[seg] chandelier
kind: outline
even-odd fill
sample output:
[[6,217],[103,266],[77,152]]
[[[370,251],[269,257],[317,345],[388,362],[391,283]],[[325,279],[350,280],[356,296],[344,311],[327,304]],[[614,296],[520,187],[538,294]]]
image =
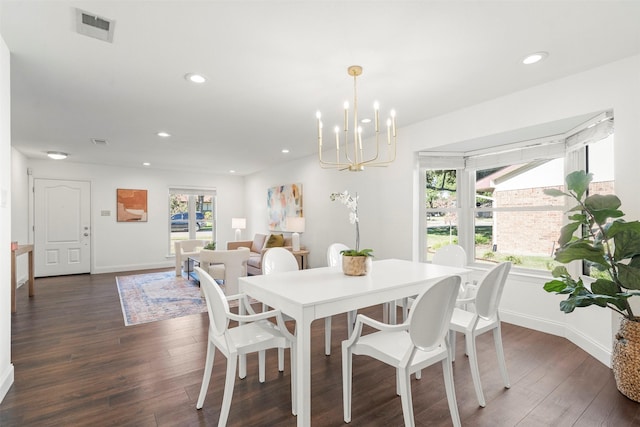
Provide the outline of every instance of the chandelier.
[[375,149],[370,147],[366,151],[362,141],[362,128],[359,124],[358,119],[357,89],[356,80],[362,73],[362,66],[354,65],[348,68],[348,75],[353,76],[354,82],[353,119],[352,140],[349,140],[349,103],[345,100],[344,107],[344,124],[343,128],[344,136],[341,142],[339,126],[334,127],[336,156],[335,161],[324,160],[322,151],[323,143],[323,125],[320,112],[316,113],[318,133],[318,152],[320,165],[324,168],[336,168],[341,170],[358,171],[364,170],[365,166],[382,167],[386,166],[396,159],[396,119],[394,110],[390,110],[390,116],[386,122],[386,143],[386,147],[380,148],[379,111],[379,102],[374,102]]

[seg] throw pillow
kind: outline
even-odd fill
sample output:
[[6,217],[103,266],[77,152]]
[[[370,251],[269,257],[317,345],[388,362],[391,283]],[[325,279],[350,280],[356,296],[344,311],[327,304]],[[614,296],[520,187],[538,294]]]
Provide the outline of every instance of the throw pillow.
[[266,238],[266,235],[262,234],[255,234],[250,251],[256,253],[260,253],[262,250],[264,246]]
[[271,234],[269,237],[265,246],[265,248],[279,247],[283,247],[284,245],[284,238],[282,234]]

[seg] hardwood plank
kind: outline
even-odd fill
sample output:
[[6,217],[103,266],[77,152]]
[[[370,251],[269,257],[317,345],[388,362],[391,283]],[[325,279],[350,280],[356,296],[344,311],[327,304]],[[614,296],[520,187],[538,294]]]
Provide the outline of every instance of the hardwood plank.
[[[18,289],[18,312],[12,316],[12,362],[15,368],[15,382],[0,406],[0,425],[5,426],[202,426],[217,426],[226,366],[225,358],[218,353],[204,408],[199,411],[195,409],[204,367],[208,322],[206,313],[130,327],[124,327],[114,274],[68,276],[36,279],[38,292],[34,298],[27,298],[25,287]],[[512,387],[508,390],[502,385],[491,334],[478,337],[480,368],[487,407],[479,409],[471,380],[462,337],[458,338],[454,376],[457,398],[463,426],[604,425],[627,426],[640,425],[640,405],[617,392],[610,370],[565,339],[504,323],[503,330],[505,351]],[[296,426],[296,418],[291,414],[289,357],[287,353],[284,373],[277,372],[277,353],[271,350],[267,355],[266,383],[260,384],[257,378],[257,357],[249,357],[247,379],[236,379],[228,426]],[[342,394],[341,341],[346,338],[346,314],[333,317],[332,356],[324,356],[324,324],[321,319],[312,324],[312,424],[319,426],[343,425]],[[354,359],[353,409],[351,426],[400,426],[404,425],[400,400],[395,394],[395,370],[366,357],[359,356]],[[423,370],[423,379],[412,381],[416,426],[451,426],[440,364]],[[381,307],[371,307],[361,311],[381,321]]]

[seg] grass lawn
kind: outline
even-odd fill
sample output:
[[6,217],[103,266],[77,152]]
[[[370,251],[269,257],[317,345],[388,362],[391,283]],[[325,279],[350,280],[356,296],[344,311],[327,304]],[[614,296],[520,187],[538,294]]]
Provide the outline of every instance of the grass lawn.
[[[492,227],[483,225],[475,228],[476,253],[475,258],[478,262],[494,262],[510,261],[517,267],[551,271],[557,264],[553,260],[551,256],[538,255],[528,255],[504,253],[499,251],[493,252],[491,247],[492,235]],[[427,233],[427,240],[428,244],[427,255],[427,259],[430,260],[437,249],[445,245],[458,243],[457,232],[457,227],[440,226],[438,227],[429,227]]]

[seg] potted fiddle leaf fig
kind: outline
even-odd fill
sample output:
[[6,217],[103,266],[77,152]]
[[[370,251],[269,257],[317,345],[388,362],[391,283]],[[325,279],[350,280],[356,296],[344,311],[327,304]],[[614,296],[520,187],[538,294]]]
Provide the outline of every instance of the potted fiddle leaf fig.
[[545,193],[552,196],[566,196],[578,203],[568,211],[569,222],[562,227],[555,256],[555,261],[565,264],[575,261],[585,262],[589,266],[598,270],[597,278],[588,286],[581,277],[574,278],[564,265],[555,267],[552,273],[553,279],[544,285],[545,291],[568,296],[560,305],[560,309],[567,314],[579,308],[593,305],[613,310],[622,316],[620,328],[615,338],[612,356],[612,366],[619,391],[632,400],[640,401],[640,317],[636,316],[629,302],[630,297],[640,295],[640,221],[624,221],[620,198],[613,194],[588,195],[587,189],[594,176],[584,171],[570,173],[566,178],[566,192],[555,189],[546,189]]
[[331,201],[339,200],[343,204],[350,210],[349,218],[350,222],[356,226],[356,242],[355,249],[350,249],[342,250],[341,253],[343,255],[342,262],[343,271],[346,275],[355,276],[359,276],[367,274],[371,267],[371,261],[370,257],[373,257],[373,249],[360,249],[359,217],[358,216],[358,196],[351,196],[346,190],[341,193],[332,193],[330,196]]

